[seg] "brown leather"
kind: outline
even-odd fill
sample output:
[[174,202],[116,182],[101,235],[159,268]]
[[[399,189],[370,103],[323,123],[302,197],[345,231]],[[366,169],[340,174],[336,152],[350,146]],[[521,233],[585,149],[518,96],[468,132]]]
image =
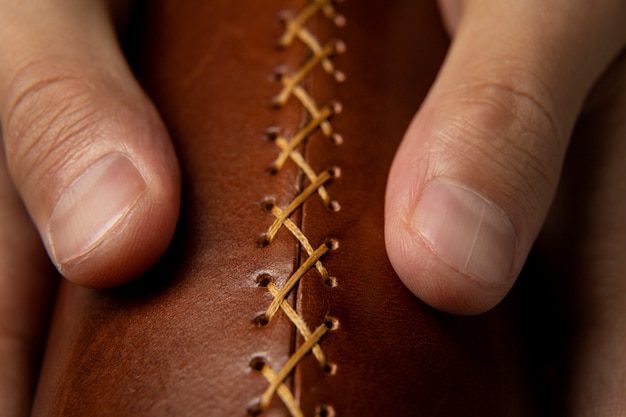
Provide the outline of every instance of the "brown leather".
[[33,416],[244,416],[253,411],[268,416],[378,416],[526,416],[535,414],[512,298],[487,315],[476,317],[451,317],[428,308],[405,289],[389,265],[383,243],[383,198],[387,171],[402,134],[427,91],[448,46],[433,1],[381,1],[349,0],[334,5],[347,24],[342,28],[318,10],[305,24],[322,45],[340,38],[347,48],[329,59],[346,77],[341,84],[319,65],[299,83],[320,107],[336,100],[343,110],[330,119],[331,128],[344,138],[339,145],[318,128],[298,150],[316,174],[337,166],[341,173],[323,185],[340,210],[331,210],[316,193],[290,216],[314,249],[332,247],[320,260],[331,276],[326,283],[315,265],[306,272],[286,298],[313,333],[321,325],[321,362],[310,350],[287,376],[280,390],[292,392],[298,409],[290,411],[276,392],[266,410],[258,403],[269,385],[263,365],[277,373],[305,340],[281,307],[269,320],[263,316],[273,300],[270,287],[281,288],[309,256],[286,226],[282,226],[271,243],[259,248],[259,240],[276,218],[271,208],[284,209],[311,182],[291,158],[273,175],[266,171],[280,153],[278,142],[266,139],[267,128],[289,141],[310,121],[311,115],[293,94],[281,108],[270,105],[283,86],[273,75],[278,66],[290,78],[310,57],[309,48],[299,39],[282,49],[275,46],[285,29],[278,15],[295,17],[308,6],[306,0],[229,1],[151,0],[141,12],[131,52],[138,76],[159,109],[175,142],[183,171],[184,200],[181,221],[171,249],[156,267],[128,287],[105,291],[85,290],[66,283],[61,286],[35,404]]

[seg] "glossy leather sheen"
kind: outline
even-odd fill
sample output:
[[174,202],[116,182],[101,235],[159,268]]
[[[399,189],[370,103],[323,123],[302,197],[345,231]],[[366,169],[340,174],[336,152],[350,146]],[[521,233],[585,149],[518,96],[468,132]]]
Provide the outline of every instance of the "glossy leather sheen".
[[[161,113],[175,142],[183,172],[183,208],[177,236],[162,261],[136,282],[116,290],[94,291],[63,284],[60,290],[36,398],[34,416],[245,416],[255,407],[269,384],[257,365],[260,359],[277,373],[305,340],[282,309],[263,326],[254,321],[269,307],[273,296],[258,280],[264,276],[280,288],[308,256],[285,226],[268,246],[259,247],[258,240],[274,221],[268,201],[284,209],[309,182],[291,159],[273,176],[266,171],[280,150],[264,133],[273,126],[284,138],[292,138],[311,117],[294,96],[281,108],[273,108],[270,100],[282,90],[274,74],[278,66],[287,75],[295,73],[310,56],[308,47],[298,40],[284,49],[275,46],[285,29],[279,15],[296,16],[308,3],[300,0],[228,1],[150,0],[134,22],[137,28],[128,47],[137,75]],[[318,11],[305,25],[323,45],[331,39],[342,39],[346,51],[329,59],[346,77],[340,84],[318,65],[301,83],[319,106],[336,100],[343,110],[331,118],[332,129],[344,137],[339,146],[317,129],[298,150],[316,173],[337,166],[342,174],[326,183],[325,188],[342,209],[333,212],[316,193],[290,216],[315,248],[331,239],[335,247],[321,259],[336,285],[326,285],[315,266],[306,273],[286,298],[312,331],[331,317],[334,324],[318,342],[329,363],[323,368],[310,352],[284,380],[304,416],[533,416],[526,364],[512,297],[490,313],[477,317],[455,317],[437,312],[421,303],[401,284],[387,260],[383,238],[383,203],[386,175],[399,140],[437,73],[448,44],[433,1],[418,0],[392,1],[347,0],[334,5],[347,24],[340,28]],[[277,394],[262,415],[275,417],[292,415]]]

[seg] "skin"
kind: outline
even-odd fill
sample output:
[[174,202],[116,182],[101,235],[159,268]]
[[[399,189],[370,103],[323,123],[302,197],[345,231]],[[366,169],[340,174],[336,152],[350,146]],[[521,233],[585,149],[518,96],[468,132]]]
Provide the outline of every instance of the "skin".
[[[536,249],[544,252],[575,323],[570,351],[566,392],[568,416],[608,416],[626,413],[626,354],[622,353],[626,344],[626,262],[623,255],[626,244],[626,140],[626,60],[621,54],[626,44],[626,3],[620,0],[556,0],[548,2],[540,0],[441,0],[442,17],[454,41],[433,88],[409,127],[390,172],[386,202],[385,234],[389,256],[402,281],[420,298],[438,309],[457,314],[480,314],[497,304],[513,285],[532,245],[544,228]],[[0,164],[0,409],[10,417],[25,416],[29,413],[41,336],[56,276],[50,258],[66,278],[85,287],[111,287],[132,279],[153,264],[167,247],[177,221],[180,187],[176,157],[159,116],[134,79],[117,44],[112,15],[122,14],[127,3],[99,0],[0,0],[0,117],[5,156]],[[450,266],[450,256],[414,223],[415,210],[440,180],[471,191],[510,224],[514,240],[505,273],[487,282],[467,269]],[[137,173],[136,195],[106,231],[64,251],[53,236],[65,236],[53,219],[67,190],[77,186],[92,166],[112,155],[120,156],[124,168]],[[116,176],[104,176],[100,186],[116,192]]]

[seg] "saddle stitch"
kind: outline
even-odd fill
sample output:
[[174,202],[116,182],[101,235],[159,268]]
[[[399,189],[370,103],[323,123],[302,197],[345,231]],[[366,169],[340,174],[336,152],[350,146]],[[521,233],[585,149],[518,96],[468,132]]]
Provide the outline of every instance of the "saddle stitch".
[[[294,74],[281,76],[282,89],[272,102],[277,107],[282,107],[291,97],[295,97],[309,114],[310,121],[289,140],[274,131],[269,134],[280,151],[279,156],[270,166],[269,173],[278,173],[290,159],[303,173],[310,183],[286,207],[281,208],[272,203],[268,209],[276,218],[263,237],[265,244],[270,244],[283,226],[296,238],[308,256],[280,289],[272,280],[264,284],[273,299],[262,318],[256,322],[262,325],[267,324],[280,309],[290,320],[301,335],[304,341],[293,353],[285,364],[276,372],[263,359],[253,360],[252,367],[263,375],[269,384],[257,405],[248,411],[257,416],[265,411],[276,394],[280,398],[293,417],[305,417],[295,398],[285,381],[307,355],[312,354],[326,373],[334,372],[334,365],[330,364],[319,343],[327,332],[336,328],[337,320],[329,317],[312,331],[286,298],[307,271],[315,267],[324,282],[331,285],[333,281],[321,259],[338,245],[333,241],[325,242],[314,249],[306,235],[289,217],[312,196],[317,193],[326,206],[335,211],[340,207],[330,197],[324,185],[338,175],[339,169],[327,169],[317,174],[297,149],[311,134],[319,129],[325,136],[337,144],[341,144],[341,138],[334,130],[330,121],[331,117],[339,112],[341,107],[336,104],[318,107],[315,101],[301,84],[316,67],[320,66],[339,83],[345,79],[344,75],[335,68],[331,59],[334,54],[343,52],[343,42],[335,41],[322,46],[317,39],[305,26],[312,17],[321,12],[338,26],[343,26],[345,19],[335,11],[333,4],[339,0],[313,0],[294,18],[285,18],[285,31],[278,44],[285,49],[298,39],[308,47],[312,55]],[[327,415],[332,406],[325,404],[318,406],[317,415],[322,408]]]

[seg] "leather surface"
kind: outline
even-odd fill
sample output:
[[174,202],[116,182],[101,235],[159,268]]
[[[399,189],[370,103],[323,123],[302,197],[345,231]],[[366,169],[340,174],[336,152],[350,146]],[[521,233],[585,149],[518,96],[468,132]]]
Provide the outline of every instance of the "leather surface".
[[[254,322],[274,299],[267,287],[259,284],[259,277],[270,277],[279,289],[309,256],[296,238],[283,226],[270,244],[259,248],[258,239],[275,220],[266,201],[284,209],[310,182],[291,159],[273,176],[266,171],[280,153],[276,143],[266,138],[265,131],[274,126],[283,138],[292,138],[310,121],[310,114],[293,95],[279,109],[269,105],[281,89],[281,83],[272,75],[277,67],[292,75],[311,57],[307,45],[296,39],[288,48],[275,48],[285,29],[277,16],[287,10],[293,17],[307,6],[306,0],[229,1],[153,0],[140,12],[130,50],[138,77],[161,112],[177,148],[183,172],[183,210],[175,241],[160,263],[134,283],[115,290],[99,291],[83,289],[64,283],[60,290],[34,408],[33,416],[247,416],[270,384],[254,365],[260,359],[277,373],[305,340],[281,308],[264,326]],[[323,186],[342,209],[333,212],[315,193],[290,217],[315,249],[331,238],[338,245],[320,260],[337,284],[329,287],[315,267],[309,269],[286,298],[312,331],[332,316],[335,327],[327,330],[318,344],[330,363],[324,368],[310,351],[284,381],[304,416],[533,416],[526,357],[521,348],[515,301],[511,297],[489,314],[476,317],[454,317],[429,309],[406,290],[392,270],[385,253],[383,237],[383,201],[387,170],[403,133],[435,77],[448,45],[433,1],[388,1],[348,0],[335,5],[347,22],[339,28],[319,11],[305,25],[322,43],[341,38],[347,49],[330,60],[347,78],[340,84],[319,65],[300,83],[319,106],[338,100],[343,110],[329,121],[344,141],[338,146],[318,129],[297,149],[316,174],[332,166],[342,172]],[[277,393],[262,416],[292,416]]]

